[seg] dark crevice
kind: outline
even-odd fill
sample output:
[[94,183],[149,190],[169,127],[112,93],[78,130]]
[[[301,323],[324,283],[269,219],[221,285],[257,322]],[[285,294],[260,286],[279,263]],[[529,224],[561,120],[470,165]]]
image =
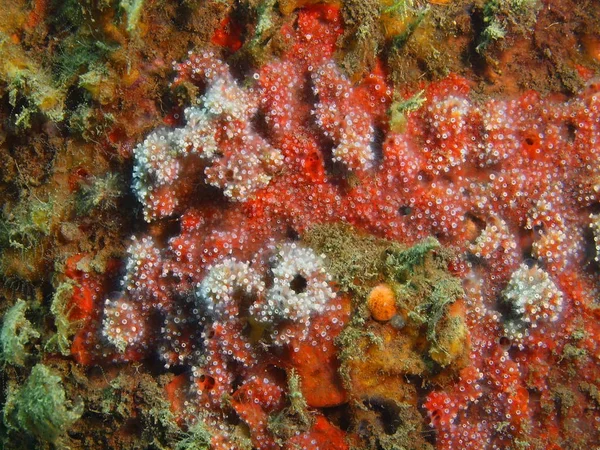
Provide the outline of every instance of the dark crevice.
[[371,146],[373,151],[374,157],[374,164],[377,168],[383,163],[384,157],[383,145],[385,140],[386,135],[384,130],[380,126],[375,126],[374,129],[373,138]]
[[306,291],[307,285],[307,279],[303,276],[300,274],[296,274],[295,276],[290,283],[290,287],[296,294],[300,294]]

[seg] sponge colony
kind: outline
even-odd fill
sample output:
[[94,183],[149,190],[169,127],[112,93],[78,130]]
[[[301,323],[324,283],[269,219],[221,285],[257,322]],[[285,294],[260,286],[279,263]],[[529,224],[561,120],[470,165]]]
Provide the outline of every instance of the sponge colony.
[[397,312],[395,295],[392,289],[386,284],[379,284],[372,289],[367,298],[367,305],[371,315],[376,320],[382,322],[387,322],[395,316]]

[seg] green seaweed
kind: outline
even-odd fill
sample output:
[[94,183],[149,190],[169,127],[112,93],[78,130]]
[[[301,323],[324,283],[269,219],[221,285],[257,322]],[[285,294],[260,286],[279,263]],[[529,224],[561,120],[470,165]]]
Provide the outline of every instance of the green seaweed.
[[365,320],[357,315],[353,316],[349,325],[345,327],[343,331],[338,336],[335,341],[336,345],[340,350],[338,354],[338,358],[342,363],[339,368],[338,372],[346,389],[351,389],[351,380],[350,369],[347,363],[354,359],[364,358],[364,353],[359,344],[360,341],[365,338],[373,345],[383,346],[383,339],[379,335],[367,330],[363,327]]
[[[91,39],[87,39],[78,35],[71,35],[65,39],[60,43],[55,57],[52,62],[52,71],[54,79],[61,85],[67,85],[77,81],[77,76],[94,66],[103,67],[101,63],[117,47],[111,46],[104,42]],[[81,79],[79,83],[81,86]]]
[[308,411],[308,405],[301,391],[301,380],[299,375],[292,369],[289,374],[288,379],[288,392],[287,396],[290,402],[289,413],[297,417],[300,423],[307,429],[312,425],[313,420]]
[[31,116],[39,112],[45,114],[48,119],[60,123],[64,118],[64,111],[66,96],[66,90],[61,86],[57,86],[52,79],[51,74],[35,59],[23,51],[22,47],[12,42],[11,38],[0,32],[0,51],[3,55],[3,59],[0,63],[0,79],[7,84],[8,99],[10,104],[14,109],[14,125],[21,130],[29,128],[31,124]]
[[40,337],[40,333],[34,329],[31,323],[25,316],[28,305],[24,300],[18,299],[16,303],[6,312],[0,332],[0,360],[1,362],[23,367],[29,354],[27,347],[30,342]]
[[339,44],[343,51],[341,66],[353,79],[360,77],[375,65],[375,57],[383,46],[383,34],[380,20],[381,12],[381,2],[374,0],[349,0],[343,2],[342,13],[346,31]]
[[[377,442],[383,450],[407,450],[415,448],[415,443],[421,438],[418,436],[421,432],[422,424],[422,419],[417,410],[412,405],[401,403],[396,403],[398,410],[398,416],[396,420],[399,424],[393,433],[390,434],[382,432],[377,435]],[[433,450],[433,447],[427,443],[422,447],[418,447],[424,450]]]
[[137,33],[138,29],[138,26],[143,9],[144,4],[144,0],[120,0],[120,7],[126,12],[127,18],[127,24],[126,29],[128,33],[133,34]]
[[507,29],[511,26],[521,32],[526,30],[535,20],[539,5],[538,0],[488,0],[484,5],[482,10],[484,27],[479,38],[479,43],[476,48],[477,53],[484,53],[487,48],[494,42],[504,39],[507,33]]
[[386,240],[367,235],[362,235],[348,225],[342,224],[320,224],[311,228],[302,236],[304,241],[319,254],[325,254],[326,258],[325,262],[327,270],[339,284],[341,291],[353,293],[356,297],[365,299],[373,284],[379,281],[384,273],[386,250],[391,249],[402,250],[400,245]]
[[408,41],[415,31],[421,24],[426,17],[430,7],[426,6],[420,8],[413,11],[411,15],[411,19],[406,28],[404,32],[394,37],[392,41],[392,46],[398,49],[404,46]]
[[45,365],[37,364],[33,368],[31,373],[24,385],[17,389],[10,389],[4,409],[4,423],[11,429],[24,431],[43,441],[50,442],[58,442],[75,421],[81,417],[84,407],[81,400],[73,406],[66,398],[61,378]]
[[211,447],[211,435],[203,421],[199,418],[190,428],[183,439],[176,443],[175,450],[209,450]]
[[69,319],[69,310],[68,305],[72,295],[75,282],[71,280],[62,283],[57,287],[52,298],[50,310],[54,317],[55,324],[57,331],[47,342],[45,348],[47,350],[57,350],[63,355],[68,357],[71,353],[71,339],[76,330],[78,325]]
[[[454,256],[452,252],[442,247],[435,238],[429,237],[411,247],[403,247],[393,242],[361,234],[348,225],[324,224],[313,227],[303,235],[304,241],[317,252],[326,255],[325,263],[328,271],[340,285],[341,291],[352,293],[355,304],[355,312],[348,327],[338,338],[338,344],[342,349],[341,360],[356,354],[353,343],[360,339],[363,335],[359,330],[364,324],[368,314],[365,304],[368,293],[376,283],[385,282],[394,288],[398,305],[407,310],[408,318],[416,326],[426,325],[427,329],[426,337],[431,344],[436,344],[439,324],[446,315],[448,307],[464,294],[459,280],[447,272],[448,261]],[[449,332],[454,328],[446,327],[445,331]]]
[[117,199],[121,196],[124,191],[124,184],[120,175],[116,173],[108,173],[103,176],[94,176],[86,183],[82,185],[76,196],[76,213],[79,215],[88,215],[92,210],[97,209],[104,210],[115,209],[117,204]]
[[406,281],[413,272],[415,267],[423,264],[427,255],[432,251],[441,247],[440,243],[434,237],[429,237],[412,247],[398,251],[390,252],[386,260],[388,270],[393,278],[400,282]]
[[25,198],[18,203],[16,207],[11,210],[5,209],[0,220],[0,247],[17,249],[22,251],[33,249],[43,237],[50,235],[57,212],[55,203],[51,198],[47,201],[43,201],[36,197]]
[[288,388],[287,397],[289,401],[289,405],[280,412],[274,414],[269,417],[268,428],[274,434],[279,445],[284,445],[289,438],[311,428],[314,423],[314,419],[310,413],[307,402],[301,390],[301,377],[292,369],[288,375]]
[[407,116],[412,112],[416,111],[421,108],[427,99],[424,95],[425,90],[421,90],[408,99],[404,99],[393,102],[388,111],[388,114],[390,118],[390,128],[395,132],[403,132],[405,129],[407,121]]

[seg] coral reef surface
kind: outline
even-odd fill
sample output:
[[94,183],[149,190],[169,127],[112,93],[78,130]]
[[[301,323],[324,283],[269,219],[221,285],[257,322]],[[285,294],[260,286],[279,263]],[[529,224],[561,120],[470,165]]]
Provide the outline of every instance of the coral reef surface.
[[11,16],[0,25],[0,154],[4,156],[0,184],[4,200],[0,222],[1,313],[0,354],[2,380],[0,442],[5,448],[209,449],[590,449],[600,441],[600,333],[598,299],[600,286],[600,8],[592,2],[542,0],[420,1],[190,1],[51,2],[37,0],[6,5]]

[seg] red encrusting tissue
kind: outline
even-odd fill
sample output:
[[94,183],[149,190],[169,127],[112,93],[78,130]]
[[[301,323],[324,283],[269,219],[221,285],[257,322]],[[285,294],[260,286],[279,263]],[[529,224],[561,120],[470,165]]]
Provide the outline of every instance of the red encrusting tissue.
[[[212,50],[199,50],[177,65],[175,84],[189,83],[203,91],[195,105],[186,108],[182,127],[156,129],[136,148],[133,187],[147,222],[154,224],[177,222],[178,227],[149,227],[149,234],[133,238],[120,294],[95,305],[102,313],[91,313],[87,298],[95,288],[83,279],[74,301],[97,321],[76,335],[73,351],[81,362],[134,361],[157,353],[166,367],[188,367],[190,373],[176,377],[167,390],[175,412],[189,421],[201,416],[214,432],[214,448],[237,448],[227,426],[221,425],[230,406],[247,426],[255,448],[282,448],[269,428],[269,417],[285,408],[288,392],[286,374],[297,373],[308,408],[316,409],[344,404],[350,397],[339,375],[336,340],[351,315],[350,299],[339,289],[322,256],[302,242],[302,234],[317,224],[347,223],[363,233],[409,245],[432,235],[460,256],[452,269],[462,279],[470,348],[469,365],[444,385],[427,384],[419,404],[435,433],[435,447],[450,449],[506,448],[524,437],[548,448],[573,423],[584,434],[597,436],[600,419],[599,409],[583,409],[587,384],[599,378],[598,272],[595,243],[600,241],[596,215],[600,192],[600,92],[594,82],[574,98],[542,98],[532,91],[512,99],[473,100],[470,82],[456,75],[423,86],[423,105],[408,115],[403,131],[390,128],[388,112],[395,104],[392,88],[379,64],[359,82],[353,84],[334,60],[337,39],[344,29],[336,7],[315,6],[302,9],[294,26],[285,25],[281,32],[291,44],[280,56],[239,80]],[[310,428],[298,431],[283,448],[346,449],[345,433],[318,411]],[[226,22],[212,41],[233,51],[239,47],[237,30]]]

